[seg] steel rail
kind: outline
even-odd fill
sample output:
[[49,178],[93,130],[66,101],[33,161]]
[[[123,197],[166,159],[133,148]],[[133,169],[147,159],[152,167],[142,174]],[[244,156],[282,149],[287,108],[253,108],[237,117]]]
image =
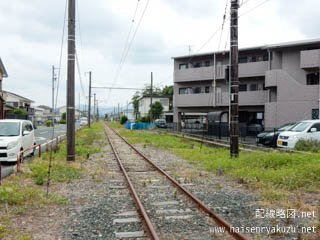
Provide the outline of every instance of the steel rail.
[[137,149],[116,131],[107,125],[108,128],[110,129],[118,136],[129,145],[132,149],[149,163],[158,171],[166,177],[180,190],[190,199],[201,209],[205,212],[212,218],[220,225],[226,228],[230,235],[239,240],[249,240],[245,236],[239,233],[232,231],[232,229],[231,224],[226,221],[217,215],[208,207],[200,200],[185,188],[179,184],[176,180],[169,175],[163,170],[150,160],[141,152]]
[[116,151],[114,146],[109,136],[105,129],[105,133],[107,137],[109,143],[116,158],[122,172],[127,182],[131,193],[137,206],[138,210],[138,211],[142,217],[143,220],[149,236],[154,240],[158,240],[160,239],[157,234],[145,209],[140,200],[132,183],[123,165],[117,152]]

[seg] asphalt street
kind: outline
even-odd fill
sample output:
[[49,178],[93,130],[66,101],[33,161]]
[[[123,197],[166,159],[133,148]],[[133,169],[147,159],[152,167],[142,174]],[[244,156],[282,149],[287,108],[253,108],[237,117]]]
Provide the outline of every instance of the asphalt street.
[[[52,127],[45,127],[41,126],[36,129],[35,130],[35,134],[36,144],[42,144],[46,142],[47,140],[52,139],[52,135],[53,129]],[[1,178],[4,178],[11,174],[15,165],[17,164],[13,163],[2,162],[1,174]],[[55,126],[54,137],[60,136],[66,133],[66,125],[57,125]],[[80,127],[79,122],[76,122],[76,129],[78,129]],[[42,148],[42,152],[44,149],[46,148]]]

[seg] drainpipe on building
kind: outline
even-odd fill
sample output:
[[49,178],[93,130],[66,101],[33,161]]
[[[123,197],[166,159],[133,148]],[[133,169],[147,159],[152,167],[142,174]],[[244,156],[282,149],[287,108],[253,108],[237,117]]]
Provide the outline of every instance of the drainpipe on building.
[[216,53],[214,53],[214,72],[213,79],[214,77],[213,82],[213,107],[217,106],[216,105]]

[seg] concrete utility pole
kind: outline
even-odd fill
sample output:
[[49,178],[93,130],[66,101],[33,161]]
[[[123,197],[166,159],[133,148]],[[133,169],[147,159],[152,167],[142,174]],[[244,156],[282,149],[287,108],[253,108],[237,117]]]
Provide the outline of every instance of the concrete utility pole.
[[96,93],[94,93],[94,103],[93,116],[93,121],[95,121],[96,111]]
[[78,98],[79,96],[79,108],[78,106],[79,115],[81,118],[80,110],[81,112],[80,107],[80,92]]
[[150,123],[151,123],[153,122],[152,109],[153,93],[153,72],[151,72],[151,80],[150,95]]
[[67,69],[68,67],[67,84],[67,161],[75,161],[75,16],[76,12],[75,7],[75,0],[69,0],[68,11],[68,64]]
[[238,111],[238,100],[239,102],[238,95],[239,86],[238,71],[238,16],[239,0],[231,0],[231,19],[230,32],[231,30],[230,37],[230,41],[231,74],[230,85],[231,83],[230,92],[231,115],[230,128],[230,153],[231,157],[238,157],[239,153],[239,134]]
[[89,75],[89,92],[88,107],[88,126],[90,129],[91,125],[91,115],[90,117],[91,113],[91,80],[92,74],[90,70]]
[[97,115],[96,113],[97,116],[96,118],[98,122],[99,120],[99,110],[98,99],[97,101]]
[[54,84],[56,79],[55,75],[55,71],[57,68],[56,69],[53,65],[52,68],[52,125],[54,128],[54,117],[55,119],[54,110]]
[[120,103],[118,103],[118,117],[117,118],[119,122],[120,120]]
[[126,115],[128,119],[128,108],[129,104],[127,99],[127,114]]

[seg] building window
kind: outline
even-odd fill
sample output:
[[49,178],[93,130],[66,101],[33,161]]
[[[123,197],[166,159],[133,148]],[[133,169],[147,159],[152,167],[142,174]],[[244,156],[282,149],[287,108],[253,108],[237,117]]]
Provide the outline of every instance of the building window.
[[258,85],[256,84],[250,84],[250,91],[257,91]]
[[197,63],[193,63],[193,67],[196,68],[197,68],[201,67],[201,63],[199,62],[195,62]]
[[187,94],[187,89],[185,88],[179,88],[179,94]]
[[210,61],[208,60],[209,61],[205,61],[205,66],[208,67],[210,66]]
[[248,61],[248,57],[247,56],[245,57],[239,57],[239,63],[247,63]]
[[307,74],[307,85],[319,85],[319,73],[317,72],[315,73],[313,73]]
[[205,93],[210,93],[210,86],[205,86]]
[[187,94],[193,94],[194,93],[193,88],[189,87],[187,89]]
[[199,87],[195,87],[193,90],[194,94],[200,94],[201,92],[201,88]]
[[242,92],[247,91],[247,85],[245,84],[239,84],[239,92]]
[[188,68],[188,64],[186,63],[182,64],[179,64],[179,68],[180,70],[187,69]]
[[263,55],[263,61],[269,61],[269,56],[270,55],[267,54]]
[[251,62],[256,62],[257,60],[257,56],[252,56],[251,58]]
[[169,105],[169,99],[165,98],[161,99],[159,99],[159,102],[162,104],[160,105],[167,106]]
[[319,119],[319,109],[312,109],[312,120],[315,120]]

